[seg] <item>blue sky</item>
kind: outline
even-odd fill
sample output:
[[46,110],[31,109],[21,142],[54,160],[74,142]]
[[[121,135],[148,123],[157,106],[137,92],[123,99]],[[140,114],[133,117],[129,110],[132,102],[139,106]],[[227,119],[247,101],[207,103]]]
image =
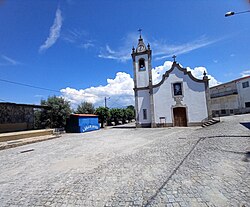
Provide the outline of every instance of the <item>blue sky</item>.
[[[133,73],[132,62],[130,54],[132,46],[137,46],[138,28],[142,28],[142,35],[146,44],[150,42],[153,53],[153,60],[152,65],[154,69],[155,79],[160,79],[162,74],[171,66],[172,55],[177,54],[177,61],[183,66],[189,68],[198,78],[205,69],[212,79],[211,83],[226,82],[250,73],[250,12],[225,18],[224,14],[228,11],[241,11],[250,10],[250,3],[246,0],[178,0],[174,1],[158,0],[59,0],[0,0],[0,101],[4,101],[20,103],[32,103],[39,104],[41,99],[52,95],[63,96],[75,106],[82,101],[89,101],[98,106],[104,104],[104,97],[109,97],[108,107],[119,107],[133,103],[133,82],[131,78]],[[5,80],[55,90],[49,91],[9,83]]]

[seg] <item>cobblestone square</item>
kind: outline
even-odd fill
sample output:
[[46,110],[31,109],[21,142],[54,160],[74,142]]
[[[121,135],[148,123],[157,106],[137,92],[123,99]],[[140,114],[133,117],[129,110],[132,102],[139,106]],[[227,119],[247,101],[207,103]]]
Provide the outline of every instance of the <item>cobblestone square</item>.
[[205,128],[197,127],[187,128],[183,127],[171,128],[146,128],[142,129],[128,128],[112,128],[81,134],[65,134],[60,138],[0,151],[0,206],[84,206],[89,207],[138,206],[173,206],[219,206],[249,206],[250,200],[249,155],[250,131],[243,123],[250,123],[250,114],[222,118],[220,123]]

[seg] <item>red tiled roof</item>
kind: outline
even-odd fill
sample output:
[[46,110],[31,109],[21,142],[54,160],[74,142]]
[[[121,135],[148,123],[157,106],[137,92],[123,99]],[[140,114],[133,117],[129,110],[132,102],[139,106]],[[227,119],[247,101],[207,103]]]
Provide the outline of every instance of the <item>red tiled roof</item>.
[[98,117],[98,115],[92,114],[71,114],[71,116],[75,116],[84,117]]

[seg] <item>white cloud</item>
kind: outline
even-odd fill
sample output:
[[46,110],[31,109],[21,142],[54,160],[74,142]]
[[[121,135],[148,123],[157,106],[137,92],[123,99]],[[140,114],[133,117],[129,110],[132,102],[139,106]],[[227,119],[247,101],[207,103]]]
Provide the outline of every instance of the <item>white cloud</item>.
[[242,77],[250,76],[250,70],[247,70],[243,71],[240,73]]
[[208,74],[207,69],[204,67],[196,67],[193,69],[192,69],[188,67],[187,66],[187,70],[190,71],[191,71],[192,75],[197,78],[200,79],[204,78],[203,77],[204,70],[207,74],[207,75],[210,80],[209,81],[209,85],[210,87],[221,84],[221,82],[220,82],[213,77],[213,76]]
[[[104,98],[109,97],[107,104],[109,108],[116,107],[121,107],[135,104],[134,103],[134,94],[133,89],[134,85],[133,80],[130,75],[124,72],[117,72],[115,79],[107,79],[107,84],[104,86],[100,86],[77,90],[73,88],[68,87],[60,90],[64,98],[70,101],[73,107],[75,107],[81,102],[85,101],[93,103],[96,107],[100,106],[104,106]],[[152,78],[154,84],[158,83],[162,78],[162,76],[166,71],[170,69],[172,65],[172,61],[166,61],[162,66],[158,66],[152,69]],[[206,67],[195,67],[194,69],[186,68],[197,78],[202,79],[204,71],[207,72]],[[219,83],[215,78],[210,75],[207,76],[210,78],[210,86],[218,85]]]
[[89,38],[89,33],[87,31],[75,28],[73,29],[68,30],[61,35],[61,38],[65,41],[76,46],[81,48],[88,49],[96,46],[94,44],[96,41],[92,39]]
[[75,106],[83,101],[91,102],[92,103],[96,106],[103,106],[104,104],[104,98],[106,97],[110,97],[110,99],[108,99],[108,106],[111,107],[117,107],[126,106],[134,103],[133,99],[134,101],[133,84],[133,80],[129,74],[122,72],[118,72],[115,78],[113,79],[107,79],[107,83],[105,86],[89,87],[91,88],[77,90],[69,87],[60,90],[62,94],[62,96],[71,102],[73,106]]
[[[192,51],[197,49],[202,48],[217,42],[222,39],[211,40],[203,36],[195,40],[186,43],[180,44],[175,45],[167,43],[165,40],[156,40],[148,41],[147,37],[143,36],[144,43],[148,45],[149,41],[153,50],[153,55],[156,60],[159,60],[171,57],[175,54],[176,55],[178,55],[191,52]],[[133,44],[136,48],[138,41],[138,34],[134,33],[130,33],[121,41],[121,45],[119,48],[115,49],[111,48],[111,47],[108,43],[105,48],[102,48],[98,56],[99,57],[101,58],[112,59],[124,62],[130,59],[131,59],[131,51]]]
[[60,33],[62,25],[62,23],[63,19],[61,14],[61,10],[58,8],[56,12],[56,14],[53,25],[51,26],[50,31],[49,37],[47,39],[44,43],[44,44],[40,46],[39,51],[40,52],[44,51],[49,48],[56,43],[57,39],[60,37]]
[[[124,38],[120,41],[121,43],[119,48],[115,49],[111,48],[109,44],[106,44],[105,48],[102,48],[99,53],[98,57],[108,59],[112,59],[124,62],[131,59],[132,46],[135,45],[135,46],[137,45],[138,35],[137,33],[130,33],[128,34],[127,34],[125,38]],[[144,42],[147,42],[145,38],[144,37]]]
[[73,29],[69,29],[65,32],[62,35],[62,39],[66,41],[71,43],[75,43],[81,41],[81,39],[86,37],[88,36],[88,32],[87,31],[75,28]]
[[[171,68],[172,64],[172,62],[170,61],[165,61],[163,65],[162,66],[158,66],[153,69],[152,70],[152,76],[153,84],[155,84],[159,83],[162,79],[162,75],[166,73],[165,72]],[[193,69],[192,69],[189,67],[187,67],[187,70],[191,72],[193,76],[199,79],[202,79],[204,71],[207,73],[207,69],[204,67],[196,67]],[[212,75],[207,75],[210,80],[209,83],[210,87],[220,84],[220,82],[215,79]]]
[[163,74],[165,74],[165,72],[171,68],[172,64],[172,62],[170,61],[165,61],[163,65],[159,66],[156,67],[152,69],[152,80],[153,84],[155,84],[159,83],[162,79]]
[[154,47],[154,51],[155,59],[158,60],[164,59],[170,57],[171,57],[174,55],[178,55],[188,53],[194,50],[205,47],[218,41],[220,40],[210,40],[204,37],[201,37],[201,38],[182,44],[177,45],[173,45],[169,44],[164,41],[155,41],[151,43],[153,49]]
[[99,55],[98,56],[98,57],[108,59],[112,59],[117,60],[123,62],[124,62],[130,59],[131,57],[129,53],[126,51],[129,51],[128,48],[124,49],[125,50],[121,49],[116,51],[112,49],[111,49],[109,45],[106,45],[105,49],[102,49]]
[[0,65],[1,66],[6,66],[10,65],[15,66],[13,65],[18,65],[21,63],[17,61],[12,58],[9,57],[5,55],[1,55],[2,62],[1,60]]
[[95,46],[92,42],[93,41],[87,41],[87,42],[80,45],[81,48],[87,49]]

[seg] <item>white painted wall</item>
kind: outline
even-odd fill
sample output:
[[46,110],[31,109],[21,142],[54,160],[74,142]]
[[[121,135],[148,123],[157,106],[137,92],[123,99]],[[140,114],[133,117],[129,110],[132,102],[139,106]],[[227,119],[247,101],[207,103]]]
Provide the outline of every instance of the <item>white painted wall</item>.
[[224,96],[225,97],[212,98],[211,101],[211,110],[216,111],[218,111],[222,109],[237,109],[239,108],[238,103],[238,95],[234,94],[236,95]]
[[[143,87],[147,87],[149,84],[149,80],[148,63],[148,55],[146,54],[138,56],[135,57],[136,67],[136,76],[137,86],[138,88]],[[142,71],[139,71],[139,59],[140,59],[143,58],[145,59],[145,64],[146,70]]]
[[[236,83],[238,92],[239,106],[239,108],[246,108],[245,105],[246,102],[250,102],[250,81],[250,77],[242,79],[241,79]],[[242,84],[243,82],[247,82],[248,80],[249,86],[249,87],[245,88],[243,88]]]
[[[150,106],[150,101],[149,90],[140,90],[142,91],[138,91],[138,106],[139,120],[139,124],[147,123],[151,123],[151,119]],[[147,118],[145,121],[143,118],[143,109],[147,109]]]
[[211,94],[224,93],[226,94],[226,92],[232,90],[236,89],[238,93],[238,94],[225,95],[220,97],[214,98],[211,99],[211,108],[213,111],[228,110],[232,109],[237,110],[237,114],[239,112],[241,113],[250,112],[250,108],[246,108],[245,105],[246,102],[250,102],[250,87],[245,88],[243,88],[242,83],[248,81],[250,86],[250,77],[246,77],[223,84],[213,87],[210,90]]
[[188,123],[193,122],[200,122],[204,120],[204,119],[208,117],[207,110],[205,90],[205,86],[203,82],[201,83],[193,81],[188,75],[184,75],[184,73],[175,67],[174,69],[170,74],[168,78],[166,78],[163,84],[153,90],[154,96],[155,122],[160,124],[160,117],[165,117],[167,123],[173,123],[172,112],[172,108],[176,103],[173,96],[172,84],[176,82],[183,82],[183,99],[182,104],[187,106],[187,115]]
[[171,108],[174,103],[172,96],[171,88],[171,84],[166,84],[166,80],[160,87],[154,88],[153,87],[154,100],[155,123],[160,123],[160,117],[165,117],[166,123],[172,123],[172,115]]

